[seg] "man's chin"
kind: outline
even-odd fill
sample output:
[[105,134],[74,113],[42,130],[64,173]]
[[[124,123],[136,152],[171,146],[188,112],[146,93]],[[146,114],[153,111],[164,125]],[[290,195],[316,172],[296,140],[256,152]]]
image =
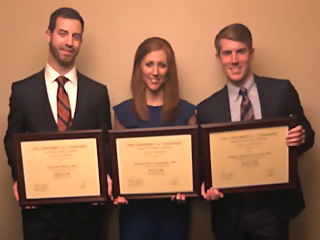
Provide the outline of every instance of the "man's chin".
[[63,67],[68,67],[72,65],[73,65],[74,61],[74,59],[67,59],[63,58],[62,60],[60,57],[59,61],[60,65],[65,66]]
[[239,76],[240,77],[236,77],[232,76],[233,77],[229,76],[228,77],[229,82],[233,83],[235,85],[242,85],[244,82],[244,78]]
[[229,80],[233,82],[241,82],[243,80],[243,76],[229,76]]

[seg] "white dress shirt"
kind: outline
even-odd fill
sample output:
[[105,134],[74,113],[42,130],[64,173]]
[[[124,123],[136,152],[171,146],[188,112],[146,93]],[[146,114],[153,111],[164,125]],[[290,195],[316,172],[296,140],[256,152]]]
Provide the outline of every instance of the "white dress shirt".
[[[47,91],[48,96],[52,112],[56,122],[57,122],[57,98],[58,84],[55,80],[60,76],[58,72],[55,70],[47,63],[45,70],[45,80]],[[77,99],[77,72],[75,67],[69,71],[64,77],[65,77],[69,80],[65,85],[65,89],[68,94],[70,103],[72,119],[74,116]]]

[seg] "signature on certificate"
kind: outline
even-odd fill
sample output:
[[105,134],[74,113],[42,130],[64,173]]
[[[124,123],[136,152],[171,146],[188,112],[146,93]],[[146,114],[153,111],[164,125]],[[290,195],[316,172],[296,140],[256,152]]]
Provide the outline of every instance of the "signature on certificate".
[[174,178],[171,182],[171,185],[178,186],[179,184],[179,177]]
[[130,187],[138,187],[143,186],[143,180],[138,178],[139,179],[130,179],[128,184],[129,184]]
[[48,189],[48,185],[46,184],[35,184],[34,186],[34,190],[37,192],[44,192]]
[[83,181],[80,185],[80,189],[86,189],[87,183],[86,179],[85,181]]

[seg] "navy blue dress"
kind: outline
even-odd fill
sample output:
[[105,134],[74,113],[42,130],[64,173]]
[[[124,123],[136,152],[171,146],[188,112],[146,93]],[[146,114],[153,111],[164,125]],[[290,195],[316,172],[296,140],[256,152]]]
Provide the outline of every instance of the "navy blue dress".
[[[130,200],[128,205],[121,205],[119,216],[120,240],[186,240],[187,238],[189,218],[189,208],[188,203],[178,203],[169,199],[148,199],[146,200]],[[114,107],[115,115],[122,126],[126,128],[144,128],[157,127],[180,126],[186,125],[191,116],[195,114],[195,106],[184,100],[180,100],[178,113],[175,121],[167,124],[161,121],[161,106],[154,107],[152,106],[148,106],[150,119],[147,123],[139,120],[134,113],[131,98]]]

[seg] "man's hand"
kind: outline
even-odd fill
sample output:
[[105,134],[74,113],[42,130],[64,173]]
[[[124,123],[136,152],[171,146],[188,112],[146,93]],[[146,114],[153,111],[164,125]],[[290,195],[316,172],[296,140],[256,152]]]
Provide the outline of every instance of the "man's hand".
[[303,144],[305,141],[305,131],[301,125],[297,126],[296,127],[289,130],[286,138],[286,142],[289,147],[295,146],[299,146]]
[[108,194],[111,200],[113,201],[114,199],[112,192],[112,180],[110,176],[109,175],[108,173],[107,178],[108,192]]
[[[111,200],[113,201],[114,199],[113,200],[112,187],[112,180],[110,176],[109,175],[108,173],[107,178],[107,186],[108,194]],[[106,203],[102,202],[100,203],[92,203],[93,206],[103,205]]]
[[15,197],[18,202],[19,200],[19,196],[17,182],[18,181],[14,182],[13,188],[14,194]]
[[[14,182],[13,189],[14,195],[17,201],[19,201],[19,197],[18,188],[17,182],[18,181]],[[25,206],[22,208],[27,209],[35,209],[38,207],[36,206]]]

